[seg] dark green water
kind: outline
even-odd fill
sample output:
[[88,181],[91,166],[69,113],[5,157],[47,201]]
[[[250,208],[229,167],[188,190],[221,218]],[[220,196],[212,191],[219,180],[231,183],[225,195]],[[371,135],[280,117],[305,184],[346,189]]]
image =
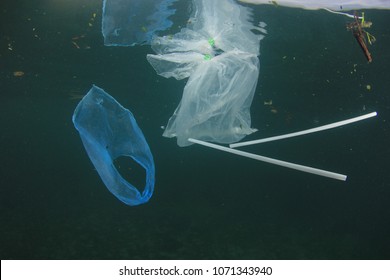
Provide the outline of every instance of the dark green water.
[[[0,258],[5,259],[332,259],[388,259],[390,255],[390,177],[389,170],[390,76],[389,71],[390,19],[388,11],[366,11],[366,17],[374,23],[371,31],[378,40],[371,48],[373,62],[368,65],[353,37],[345,28],[348,18],[321,11],[307,11],[270,6],[255,6],[255,18],[267,23],[268,34],[261,43],[261,72],[255,98],[252,105],[253,125],[260,130],[248,140],[306,129],[374,111],[379,112],[376,118],[336,129],[292,139],[245,148],[259,154],[349,175],[345,183],[262,163],[198,146],[183,148],[177,146],[174,139],[163,138],[160,126],[165,125],[179,102],[185,82],[158,77],[144,56],[152,52],[149,46],[127,48],[104,47],[101,32],[101,1],[38,1],[8,0],[0,3]],[[152,149],[157,169],[155,192],[149,203],[136,207],[128,207],[117,200],[104,186],[87,156],[78,134],[70,120],[79,99],[72,98],[86,93],[95,82],[133,112]],[[24,71],[24,76],[14,77],[14,71]],[[184,10],[175,17],[187,18]],[[272,107],[263,103],[272,100]]]

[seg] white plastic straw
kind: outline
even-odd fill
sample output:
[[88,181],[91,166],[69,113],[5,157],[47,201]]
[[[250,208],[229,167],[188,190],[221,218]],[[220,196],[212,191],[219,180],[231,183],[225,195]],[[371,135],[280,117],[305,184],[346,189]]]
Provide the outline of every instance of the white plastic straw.
[[345,125],[351,123],[366,119],[377,115],[377,112],[371,112],[373,113],[366,114],[361,116],[330,124],[310,129],[283,135],[266,138],[255,140],[243,142],[238,143],[230,144],[230,148],[234,148],[238,147],[251,145],[256,144],[273,141],[279,140],[287,138],[294,137],[307,134],[316,132],[333,128]]
[[223,151],[242,156],[269,163],[290,168],[297,170],[314,174],[331,178],[339,180],[345,181],[347,177],[346,175],[340,174],[319,169],[296,164],[283,161],[262,156],[230,148],[223,146],[218,145],[195,139],[189,137],[188,141],[198,144],[206,146],[212,148]]
[[[326,8],[322,8],[325,10],[331,13],[342,15],[346,16],[350,18],[355,18],[355,15],[350,14],[342,12],[334,11],[330,9]],[[357,17],[358,19],[362,19],[362,17],[360,16]]]

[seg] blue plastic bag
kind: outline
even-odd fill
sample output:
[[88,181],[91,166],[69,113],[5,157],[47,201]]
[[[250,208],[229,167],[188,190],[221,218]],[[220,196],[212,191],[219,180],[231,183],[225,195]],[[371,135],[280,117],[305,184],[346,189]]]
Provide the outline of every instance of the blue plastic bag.
[[[74,112],[72,120],[80,135],[85,148],[91,160],[102,180],[111,193],[124,203],[132,206],[145,203],[149,200],[153,193],[155,180],[155,168],[152,154],[141,130],[138,126],[132,113],[121,105],[111,96],[102,89],[94,85],[77,106]],[[120,156],[126,156],[130,157],[144,168],[146,172],[146,182],[142,193],[134,186],[128,182],[120,175],[113,162]]]

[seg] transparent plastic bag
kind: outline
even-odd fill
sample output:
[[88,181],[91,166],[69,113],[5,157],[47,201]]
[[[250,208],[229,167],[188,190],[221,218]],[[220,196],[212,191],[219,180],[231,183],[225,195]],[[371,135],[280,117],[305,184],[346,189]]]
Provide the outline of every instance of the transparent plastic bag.
[[104,37],[104,44],[108,46],[132,46],[138,44],[149,44],[153,36],[156,32],[168,29],[173,23],[168,18],[176,12],[170,6],[177,0],[103,0],[102,32]]
[[262,27],[257,27],[249,22],[251,14],[250,9],[239,5],[231,0],[193,0],[193,15],[188,21],[188,26],[173,36],[155,37],[152,41],[152,47],[156,55],[149,54],[147,58],[158,74],[167,78],[172,77],[179,79],[190,77],[184,89],[182,99],[178,107],[168,123],[163,135],[167,137],[177,137],[178,146],[192,145],[188,138],[193,138],[222,143],[231,143],[237,141],[256,130],[251,128],[250,108],[259,75],[259,43],[263,35],[252,32],[253,30],[264,31]]

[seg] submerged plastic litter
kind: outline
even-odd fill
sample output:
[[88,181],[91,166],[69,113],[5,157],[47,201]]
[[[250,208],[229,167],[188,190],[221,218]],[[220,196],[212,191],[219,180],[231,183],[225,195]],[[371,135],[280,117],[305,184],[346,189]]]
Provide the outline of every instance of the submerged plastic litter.
[[297,8],[310,9],[328,9],[337,11],[346,10],[369,9],[390,9],[390,1],[388,0],[332,0],[282,0],[278,1],[260,0],[238,0],[242,2],[254,4],[271,4],[277,6],[284,6]]
[[[347,176],[342,174],[265,157],[206,142],[232,143],[257,130],[251,127],[250,108],[259,75],[259,43],[266,31],[264,22],[256,26],[251,23],[251,9],[238,5],[234,0],[192,0],[193,8],[192,16],[187,22],[187,27],[174,35],[156,37],[154,33],[168,29],[173,24],[168,18],[176,12],[170,7],[175,0],[157,0],[153,1],[135,0],[103,0],[102,30],[105,46],[133,46],[137,44],[151,44],[156,54],[148,54],[147,59],[159,75],[168,78],[173,77],[178,80],[188,78],[181,101],[166,127],[163,135],[167,137],[177,137],[178,146],[187,146],[194,143],[242,156],[314,174],[345,181]],[[120,105],[113,97],[97,86],[93,86],[77,106],[73,115],[73,122],[79,133],[88,155],[102,180],[111,193],[124,203],[133,206],[147,202],[153,194],[155,179],[155,168],[152,154],[143,134],[130,111]],[[124,179],[114,165],[114,161],[121,156],[130,157],[146,170],[146,185],[141,190]],[[230,147],[235,147],[287,138],[320,131],[376,116],[375,112],[363,116],[316,128],[280,136],[233,144]],[[316,4],[329,3],[325,1],[306,1],[280,1],[281,5],[297,4],[305,3],[304,8],[317,8]],[[263,1],[249,0],[244,2],[279,4],[279,1]],[[390,8],[383,0],[377,0],[369,3],[383,4],[386,8]],[[319,8],[343,9],[335,7],[331,2],[331,6],[319,6]],[[357,4],[352,1],[345,4]],[[358,3],[357,8],[363,7]]]
[[[141,130],[138,126],[132,113],[121,105],[111,96],[102,89],[94,85],[77,106],[73,115],[73,122],[75,127],[79,132],[81,138],[88,155],[102,180],[111,193],[124,203],[132,206],[145,203],[149,200],[153,193],[155,180],[155,167],[152,154]],[[121,156],[130,157],[144,168],[146,172],[146,182],[143,191],[139,191],[135,186],[128,182],[120,175],[113,162]]]
[[[179,146],[187,146],[192,144],[187,138],[193,138],[221,143],[232,143],[240,140],[245,136],[255,131],[251,126],[250,108],[256,87],[259,73],[259,43],[263,36],[259,33],[265,31],[262,27],[258,27],[249,22],[251,18],[251,9],[236,4],[233,0],[193,0],[193,13],[186,26],[178,34],[161,37],[155,37],[151,43],[153,49],[157,54],[150,54],[146,57],[158,74],[167,78],[172,77],[179,79],[189,78],[183,92],[182,100],[167,125],[163,135],[167,137],[176,137]],[[257,34],[251,31],[258,30]]]
[[153,36],[156,32],[168,29],[173,23],[168,18],[176,12],[170,6],[177,0],[103,0],[102,32],[104,37],[104,44],[108,46],[132,46],[138,44],[149,44]]
[[279,140],[287,138],[299,136],[334,128],[338,127],[363,120],[373,117],[377,116],[376,111],[371,113],[367,114],[353,118],[322,126],[315,128],[273,137],[250,141],[232,144],[231,143],[230,148],[219,145],[214,144],[192,138],[188,139],[190,142],[198,144],[219,150],[238,155],[273,164],[293,169],[304,172],[310,173],[321,176],[328,177],[333,179],[345,181],[348,176],[341,174],[320,169],[297,164],[279,160],[267,157],[234,149],[232,148],[243,146],[262,143]]
[[304,135],[321,131],[338,127],[348,124],[356,122],[369,118],[377,116],[377,112],[373,112],[364,115],[349,119],[326,125],[305,130],[287,134],[283,135],[275,136],[261,139],[242,142],[231,144],[230,143],[230,148],[234,148],[251,145],[274,141],[293,137]]
[[267,157],[234,149],[223,146],[210,143],[191,138],[190,137],[189,141],[198,144],[226,152],[257,160],[289,168],[304,172],[310,173],[321,176],[328,177],[334,179],[345,181],[347,178],[347,176],[342,174],[332,172],[316,168],[306,166],[288,162]]

